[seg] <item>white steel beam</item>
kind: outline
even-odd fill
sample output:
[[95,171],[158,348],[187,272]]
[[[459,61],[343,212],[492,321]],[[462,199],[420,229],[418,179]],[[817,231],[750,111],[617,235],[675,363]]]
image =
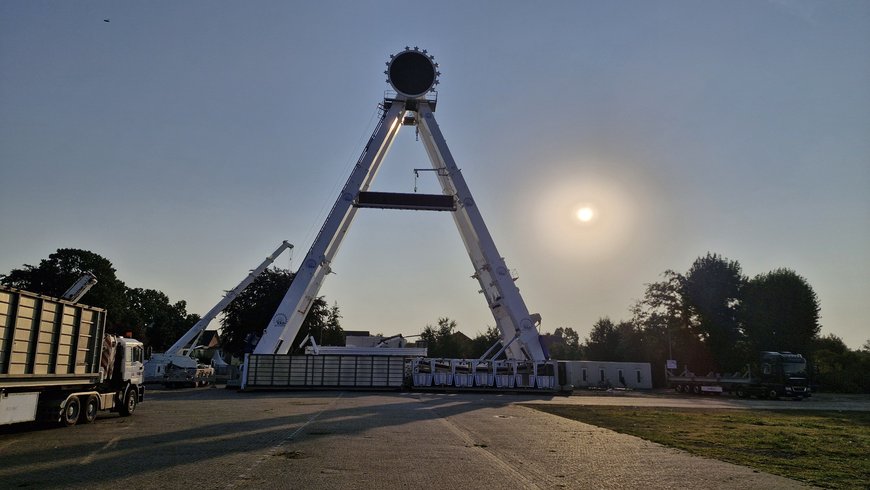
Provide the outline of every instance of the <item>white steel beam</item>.
[[254,354],[287,354],[292,347],[293,342],[322,285],[325,276],[331,271],[330,266],[340,245],[348,230],[356,212],[353,202],[359,192],[368,190],[384,158],[402,125],[402,117],[405,112],[405,101],[395,99],[385,112],[317,236],[299,268],[290,287],[278,307],[255,349]]
[[508,357],[512,359],[542,361],[548,357],[541,345],[536,323],[541,316],[530,314],[504,260],[499,253],[468,187],[452,156],[428,102],[421,101],[418,106],[417,128],[445,195],[454,195],[459,208],[453,214],[458,229],[467,250],[483,293],[499,328]]

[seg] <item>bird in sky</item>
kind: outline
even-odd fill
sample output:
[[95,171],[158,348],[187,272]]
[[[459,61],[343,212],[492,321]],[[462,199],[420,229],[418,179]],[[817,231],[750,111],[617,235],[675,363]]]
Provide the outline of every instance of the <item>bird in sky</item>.
[[110,21],[110,19],[109,18],[105,18],[104,17],[103,22],[109,23]]

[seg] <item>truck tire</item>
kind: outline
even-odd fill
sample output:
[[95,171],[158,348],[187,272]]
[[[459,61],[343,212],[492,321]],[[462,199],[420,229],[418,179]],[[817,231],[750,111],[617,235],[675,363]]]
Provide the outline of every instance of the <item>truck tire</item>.
[[773,400],[777,400],[778,398],[778,394],[776,390],[774,389],[768,390],[767,397]]
[[81,403],[78,397],[74,396],[70,396],[67,400],[63,408],[61,419],[62,423],[67,426],[72,426],[76,424],[81,413]]
[[739,398],[747,398],[750,396],[744,388],[737,388],[737,389],[736,393]]
[[100,406],[98,397],[95,395],[91,395],[86,398],[84,404],[83,402],[81,413],[79,418],[79,422],[90,424],[95,421]]
[[135,386],[129,387],[124,396],[122,403],[119,408],[119,412],[121,416],[129,416],[133,414],[135,410],[137,405],[138,399]]

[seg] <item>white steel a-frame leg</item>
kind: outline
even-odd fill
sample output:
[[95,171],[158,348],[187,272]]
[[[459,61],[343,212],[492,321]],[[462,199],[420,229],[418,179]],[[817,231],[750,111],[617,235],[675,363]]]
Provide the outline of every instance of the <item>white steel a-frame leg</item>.
[[383,159],[401,127],[405,103],[394,103],[386,110],[322,227],[296,273],[295,277],[255,349],[255,354],[287,354],[313,302],[316,298],[325,277],[331,271],[330,266],[357,210],[352,204],[359,192],[368,189]]
[[540,315],[530,314],[503,258],[499,253],[467,185],[449,150],[429,104],[421,101],[417,115],[419,133],[437,175],[444,194],[454,196],[458,206],[453,216],[474,268],[474,276],[478,281],[501,334],[502,344],[506,346],[506,354],[509,359],[542,361],[549,358],[541,346],[537,325],[540,321]]

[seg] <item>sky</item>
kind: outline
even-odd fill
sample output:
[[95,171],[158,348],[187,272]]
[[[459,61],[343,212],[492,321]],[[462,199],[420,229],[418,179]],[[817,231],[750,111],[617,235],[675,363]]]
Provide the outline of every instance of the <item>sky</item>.
[[[42,1],[5,0],[0,11],[0,273],[38,262],[59,248],[82,248],[108,257],[127,286],[162,290],[173,301],[186,300],[190,312],[204,314],[286,239],[296,247],[274,264],[296,270],[374,127],[385,89],[385,61],[408,45],[427,49],[441,66],[436,117],[501,254],[514,273],[529,310],[542,314],[542,333],[569,326],[585,338],[598,318],[630,319],[629,307],[668,269],[685,273],[696,258],[711,252],[739,262],[746,277],[788,267],[804,277],[819,296],[823,334],[836,334],[854,349],[870,338],[870,4],[862,1],[474,1],[412,2]],[[344,329],[411,335],[449,316],[470,337],[494,324],[453,221],[447,213],[366,209],[359,212],[320,293],[340,307]],[[415,169],[430,166],[412,128],[402,129],[371,190],[412,193]],[[419,192],[440,192],[430,172],[418,179]],[[596,212],[591,222],[579,222],[575,212],[586,205]]]

